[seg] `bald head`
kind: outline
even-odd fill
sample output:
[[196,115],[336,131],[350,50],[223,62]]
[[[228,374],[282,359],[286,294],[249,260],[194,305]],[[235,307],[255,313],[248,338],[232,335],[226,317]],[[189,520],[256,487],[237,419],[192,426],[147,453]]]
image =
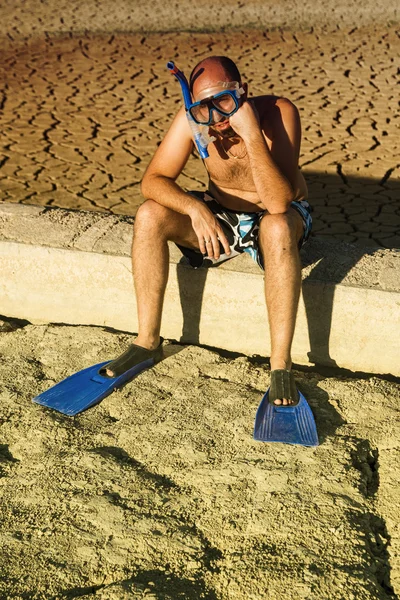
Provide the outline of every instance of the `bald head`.
[[233,61],[227,57],[223,56],[212,56],[202,60],[196,65],[191,73],[189,82],[190,86],[190,91],[196,96],[197,91],[217,84],[219,81],[224,82],[229,82],[236,81],[240,83],[241,79],[239,71],[237,67]]

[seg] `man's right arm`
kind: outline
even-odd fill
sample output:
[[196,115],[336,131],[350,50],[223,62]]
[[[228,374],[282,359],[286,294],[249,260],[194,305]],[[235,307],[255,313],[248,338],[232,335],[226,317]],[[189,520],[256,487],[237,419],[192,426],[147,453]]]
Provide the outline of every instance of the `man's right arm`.
[[185,166],[193,148],[193,144],[190,127],[187,120],[183,106],[177,114],[171,126],[147,168],[141,183],[141,191],[144,198],[153,200],[179,213],[189,215],[191,209],[198,201],[183,190],[175,181]]
[[198,239],[200,251],[212,258],[218,259],[220,255],[220,241],[227,255],[231,254],[228,241],[218,221],[204,202],[187,193],[176,183],[176,179],[182,171],[193,149],[193,142],[190,127],[188,123],[184,108],[181,108],[175,118],[167,134],[158,148],[145,173],[141,185],[141,191],[143,196],[177,212],[189,216],[191,220],[193,229]]

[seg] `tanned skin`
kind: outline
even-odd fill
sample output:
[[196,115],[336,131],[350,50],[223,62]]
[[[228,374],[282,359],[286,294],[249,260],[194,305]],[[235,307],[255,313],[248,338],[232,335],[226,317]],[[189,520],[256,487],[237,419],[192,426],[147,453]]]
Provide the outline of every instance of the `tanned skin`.
[[[298,110],[288,99],[272,96],[247,97],[247,84],[242,84],[245,91],[239,110],[228,119],[214,112],[215,123],[209,129],[217,139],[208,146],[209,156],[204,162],[209,174],[209,190],[219,203],[230,209],[249,212],[267,210],[260,223],[259,242],[265,266],[265,295],[271,335],[271,369],[292,369],[291,349],[301,284],[301,268],[298,243],[303,233],[302,217],[290,206],[291,201],[307,198],[307,188],[298,166],[301,136],[301,128]],[[218,222],[205,203],[186,193],[176,182],[194,147],[191,131],[182,106],[148,167],[142,181],[141,191],[146,200],[138,210],[135,220],[132,254],[134,280],[138,310],[139,332],[134,343],[152,350],[159,346],[163,300],[168,277],[169,260],[168,241],[199,250],[211,258],[219,258],[221,242],[225,252],[230,255],[228,242]],[[217,57],[210,57],[199,64],[194,74],[193,97],[198,100],[206,96],[207,89],[218,87],[218,82],[231,82],[231,76],[225,71]],[[290,400],[284,398],[276,400],[276,404],[290,405]]]

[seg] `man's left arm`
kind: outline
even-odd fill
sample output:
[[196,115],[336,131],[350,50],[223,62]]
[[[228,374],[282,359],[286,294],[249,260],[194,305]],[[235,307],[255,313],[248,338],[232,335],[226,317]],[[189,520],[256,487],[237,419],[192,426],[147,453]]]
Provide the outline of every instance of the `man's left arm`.
[[297,108],[288,100],[280,97],[276,102],[274,109],[275,113],[273,123],[269,123],[268,127],[272,132],[272,141],[271,150],[269,149],[257,115],[251,101],[246,101],[230,119],[231,126],[242,138],[246,146],[252,172],[254,183],[260,199],[270,214],[285,213],[297,194],[297,177],[301,135],[300,119]]

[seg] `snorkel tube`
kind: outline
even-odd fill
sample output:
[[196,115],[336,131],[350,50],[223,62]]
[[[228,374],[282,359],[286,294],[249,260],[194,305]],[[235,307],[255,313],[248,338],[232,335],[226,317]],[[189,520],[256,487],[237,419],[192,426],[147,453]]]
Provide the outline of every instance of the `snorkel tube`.
[[189,86],[188,82],[183,72],[177,68],[173,61],[167,62],[167,67],[170,71],[178,80],[181,86],[186,111],[186,115],[199,153],[201,158],[204,159],[210,157],[206,146],[211,142],[216,138],[212,138],[207,135],[202,134],[199,126],[192,118],[188,110],[192,102]]

